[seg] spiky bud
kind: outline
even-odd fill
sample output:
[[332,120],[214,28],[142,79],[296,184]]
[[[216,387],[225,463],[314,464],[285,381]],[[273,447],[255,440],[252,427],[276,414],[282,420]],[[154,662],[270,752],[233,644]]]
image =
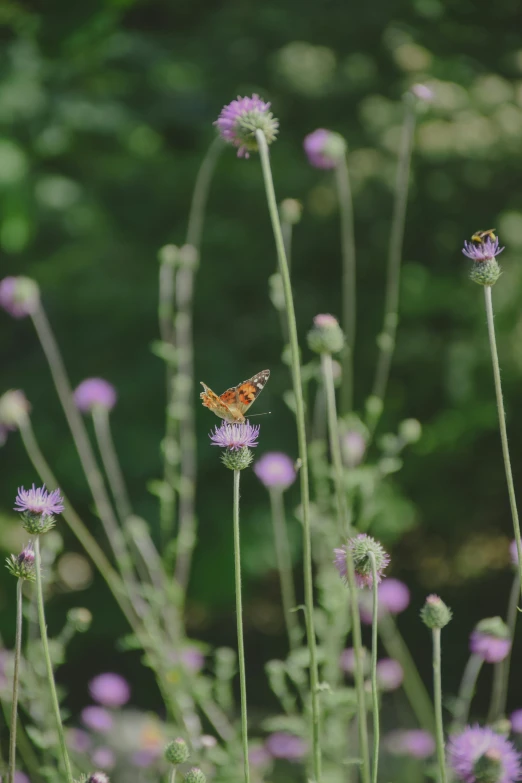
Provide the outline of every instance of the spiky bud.
[[177,738],[168,744],[165,749],[165,758],[171,765],[176,766],[185,763],[188,759],[190,755],[190,752],[187,744],[183,738]]
[[252,451],[247,447],[243,447],[236,450],[230,449],[225,449],[222,454],[221,459],[226,468],[233,470],[242,470],[250,466],[254,458]]
[[198,768],[194,767],[188,771],[188,772],[185,776],[185,783],[206,783],[206,777],[202,771]]
[[421,611],[421,619],[428,628],[433,629],[441,629],[447,625],[452,618],[452,612],[442,600],[439,596],[432,594],[427,597],[424,605]]
[[10,555],[10,557],[6,559],[6,565],[9,572],[17,578],[29,581],[35,581],[35,557],[33,549],[28,545],[19,555]]
[[337,320],[333,315],[327,314],[320,314],[314,317],[314,325],[308,334],[308,342],[309,346],[314,352],[332,354],[340,352],[344,346],[344,335],[340,326]]

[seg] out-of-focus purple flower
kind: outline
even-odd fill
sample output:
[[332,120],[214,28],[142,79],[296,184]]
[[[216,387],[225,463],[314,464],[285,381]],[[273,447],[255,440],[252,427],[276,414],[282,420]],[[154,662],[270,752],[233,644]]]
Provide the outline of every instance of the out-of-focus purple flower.
[[498,765],[499,775],[496,779],[496,783],[513,783],[520,780],[521,770],[521,757],[511,742],[505,737],[495,732],[490,727],[468,726],[460,733],[451,737],[448,744],[448,761],[457,779],[466,783],[476,783],[479,779],[476,774],[478,765],[488,760]]
[[[353,647],[347,648],[342,651],[339,661],[340,668],[347,674],[353,675],[355,671],[355,652]],[[363,647],[362,650],[362,665],[364,674],[368,674],[370,661],[367,649]]]
[[39,297],[39,291],[37,283],[33,280],[29,278],[20,276],[16,277],[9,276],[3,279],[0,283],[0,306],[13,317],[18,318],[22,318],[34,313],[38,307]]
[[480,243],[476,243],[472,241],[465,241],[462,253],[475,262],[481,262],[490,261],[501,253],[505,248],[503,247],[499,248],[499,240],[496,236],[493,240],[489,236]]
[[92,705],[84,708],[81,713],[81,719],[85,726],[94,731],[100,733],[107,733],[113,728],[113,717],[109,711],[102,707]]
[[301,737],[285,732],[277,732],[272,734],[266,739],[265,746],[272,758],[283,759],[291,761],[300,761],[306,756],[307,750],[307,743]]
[[510,554],[511,562],[514,566],[518,566],[518,552],[517,543],[515,539],[513,539],[510,544]]
[[354,564],[356,585],[361,588],[366,587],[372,587],[373,579],[370,552],[374,555],[376,563],[377,583],[381,581],[384,570],[390,562],[390,557],[376,540],[366,534],[360,534],[348,540],[348,545],[334,549],[335,558],[334,563],[338,570],[341,577],[346,581],[347,577],[347,568],[346,559],[348,546],[352,554]]
[[130,698],[130,687],[127,681],[119,674],[107,672],[96,676],[89,683],[89,692],[94,701],[106,707],[118,708],[126,704]]
[[[410,602],[410,592],[408,588],[402,581],[392,578],[386,578],[378,587],[378,617],[380,618],[384,616],[386,612],[393,614],[399,614],[407,608]],[[370,626],[372,622],[372,604],[373,598],[372,593],[361,593],[359,597],[359,606],[361,621]]]
[[85,730],[74,728],[70,728],[67,733],[67,743],[70,749],[78,753],[85,753],[92,747],[92,740],[89,734]]
[[434,95],[434,91],[427,86],[423,84],[418,83],[413,85],[410,89],[411,93],[417,98],[425,102],[432,102]]
[[385,739],[385,744],[389,752],[395,755],[405,755],[420,759],[424,759],[430,757],[434,752],[436,747],[434,738],[429,732],[419,729],[412,730],[398,730],[390,732]]
[[103,746],[97,748],[92,754],[91,760],[95,766],[103,770],[111,770],[115,766],[116,760],[114,751],[108,747]]
[[45,487],[37,488],[33,484],[31,489],[25,490],[22,486],[18,490],[18,494],[16,498],[14,510],[20,513],[25,512],[43,517],[51,516],[57,514],[62,513],[64,509],[63,500],[58,489],[48,492]]
[[256,93],[250,97],[240,97],[224,106],[215,124],[224,141],[233,145],[238,148],[237,157],[249,158],[249,152],[258,150],[258,146],[255,133],[258,128],[263,131],[268,144],[274,141],[278,132],[279,123],[270,111],[270,103],[264,102]]
[[205,657],[203,652],[197,647],[193,645],[188,645],[182,649],[179,653],[176,651],[172,651],[169,657],[173,664],[177,665],[181,664],[186,670],[196,673],[200,671],[205,666]]
[[156,749],[149,748],[136,751],[132,756],[131,760],[133,765],[140,768],[147,768],[153,766],[158,759],[160,753]]
[[28,776],[24,773],[20,771],[16,771],[14,775],[14,783],[30,783],[30,780]]
[[511,730],[515,733],[522,734],[522,709],[517,709],[512,713],[510,717],[511,725]]
[[279,452],[268,452],[261,457],[254,465],[253,470],[260,481],[269,489],[274,489],[285,490],[295,481],[296,473],[294,463],[290,457],[283,453]]
[[220,427],[216,426],[215,431],[210,433],[211,444],[234,451],[247,447],[248,448],[258,447],[257,439],[259,438],[260,425],[252,425],[247,421],[244,423],[239,424],[222,423]]
[[74,400],[77,408],[84,413],[90,413],[97,407],[105,409],[109,411],[113,408],[117,400],[117,394],[114,386],[107,381],[101,378],[87,378],[78,385],[74,392]]
[[362,433],[356,430],[350,430],[345,432],[341,438],[341,444],[342,454],[344,462],[348,467],[353,468],[360,464],[364,456],[366,449],[366,441]]
[[254,746],[249,751],[249,761],[251,766],[257,768],[264,767],[269,764],[272,759],[271,755],[265,746]]
[[397,689],[403,683],[404,673],[402,667],[399,662],[393,659],[386,658],[377,662],[376,669],[377,679],[379,688],[383,691],[392,691]]
[[201,744],[202,748],[211,749],[217,746],[217,740],[215,736],[211,735],[202,735],[200,739]]
[[497,663],[505,659],[509,653],[511,648],[511,641],[508,628],[499,616],[492,618],[487,618],[479,622],[470,636],[470,648],[471,652],[481,657],[485,661],[489,663]]
[[303,146],[309,162],[313,167],[324,169],[331,169],[335,168],[346,153],[346,142],[340,134],[321,128],[319,128],[305,137]]

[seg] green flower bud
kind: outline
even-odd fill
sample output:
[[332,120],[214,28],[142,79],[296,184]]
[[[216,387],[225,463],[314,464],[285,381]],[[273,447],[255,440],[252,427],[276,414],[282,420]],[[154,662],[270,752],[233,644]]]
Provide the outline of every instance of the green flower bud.
[[18,555],[10,555],[10,557],[6,559],[6,565],[9,572],[18,579],[23,579],[29,581],[35,581],[35,557],[34,552],[30,546],[28,546]]
[[190,755],[190,752],[186,742],[183,738],[178,738],[168,744],[165,750],[165,758],[171,765],[176,766],[185,763],[188,759]]
[[185,783],[206,783],[206,777],[202,771],[198,768],[193,767],[188,772],[185,776]]
[[242,470],[250,466],[253,460],[254,456],[251,450],[247,446],[237,449],[230,449],[228,448],[223,451],[221,458],[224,466],[232,470]]
[[81,607],[76,607],[71,609],[67,613],[67,620],[74,627],[77,632],[82,633],[88,631],[92,622],[92,614],[88,609]]
[[418,441],[422,434],[422,427],[419,421],[416,419],[410,418],[412,419],[407,419],[401,422],[399,426],[399,435],[404,442],[409,443],[414,443]]
[[280,205],[280,213],[282,221],[292,225],[299,223],[301,219],[303,208],[302,203],[295,199],[287,198],[282,201]]
[[21,522],[24,529],[31,535],[40,535],[49,532],[55,525],[55,517],[52,515],[45,515],[31,513],[26,511],[21,514]]
[[31,408],[30,404],[22,391],[18,390],[9,390],[0,397],[0,424],[4,425],[7,429],[16,429],[26,420]]
[[500,267],[495,258],[492,258],[481,262],[474,263],[470,272],[470,279],[477,284],[484,286],[491,286],[495,284],[502,272]]
[[344,335],[337,320],[334,316],[327,314],[321,314],[314,317],[314,326],[308,334],[308,342],[310,349],[318,353],[325,353],[332,354],[340,352],[344,346]]
[[428,628],[433,629],[441,629],[447,625],[452,618],[452,612],[440,598],[439,596],[433,594],[428,596],[424,605],[421,611],[421,619]]

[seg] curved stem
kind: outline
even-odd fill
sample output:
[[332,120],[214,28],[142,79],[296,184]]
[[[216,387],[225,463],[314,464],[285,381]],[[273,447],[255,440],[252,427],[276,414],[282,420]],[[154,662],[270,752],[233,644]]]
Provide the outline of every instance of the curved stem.
[[372,699],[373,725],[373,752],[372,783],[377,783],[378,775],[380,735],[379,704],[379,697],[377,681],[377,662],[378,640],[378,589],[377,591],[378,577],[375,555],[369,551],[372,571],[373,586],[372,595],[373,593],[372,607],[372,642],[371,665]]
[[487,317],[488,331],[492,362],[501,441],[505,472],[514,533],[517,547],[518,565],[520,580],[520,587],[522,591],[522,541],[512,472],[510,458],[501,383],[499,362],[496,342],[492,298],[491,286],[484,286],[485,305]]
[[238,647],[238,656],[240,680],[241,718],[244,775],[245,783],[249,783],[250,779],[248,739],[247,698],[246,685],[246,674],[243,629],[242,606],[241,565],[240,542],[239,503],[240,470],[234,470],[234,488],[233,511],[235,580],[237,629]]
[[302,635],[295,609],[297,604],[294,587],[291,556],[286,523],[283,494],[280,489],[269,489],[274,538],[277,564],[279,573],[283,610],[290,649],[296,649],[300,644]]
[[67,779],[67,783],[74,783],[71,769],[60,712],[60,708],[56,691],[52,664],[49,649],[45,616],[41,569],[40,542],[40,536],[36,535],[34,540],[35,566],[37,597],[38,619],[49,688],[50,692],[52,705],[63,763]]
[[453,730],[458,731],[463,728],[468,721],[469,712],[472,700],[475,693],[477,680],[483,664],[483,658],[475,654],[471,654],[466,665],[463,675],[454,712]]
[[510,592],[506,622],[509,630],[509,637],[512,641],[512,645],[508,655],[503,661],[495,664],[491,703],[488,718],[488,723],[491,723],[500,718],[505,714],[506,709],[510,669],[515,631],[518,614],[518,599],[520,591],[520,577],[517,571],[514,577]]
[[9,783],[14,783],[16,768],[16,745],[17,715],[19,682],[19,675],[21,652],[22,635],[23,605],[23,596],[22,592],[23,584],[23,579],[18,579],[16,593],[16,629],[14,655],[13,690],[11,710],[10,733],[9,760]]
[[121,523],[124,524],[128,517],[132,515],[132,510],[123,476],[112,437],[109,419],[109,413],[107,409],[96,405],[92,412],[93,423],[102,461],[110,487],[112,491],[116,507]]
[[[358,725],[360,752],[362,759],[362,778],[365,783],[370,783],[370,759],[366,715],[366,701],[364,683],[362,637],[359,610],[358,594],[355,577],[354,563],[349,546],[346,546],[347,579],[349,590],[354,654]],[[339,523],[341,535],[346,538],[350,533],[350,527],[345,487],[337,417],[332,358],[330,354],[321,354],[321,364],[327,403],[327,411],[331,457],[333,465],[335,489],[338,508]]]
[[436,727],[436,740],[437,760],[439,771],[439,777],[440,783],[447,783],[447,779],[445,761],[445,756],[444,735],[442,713],[442,697],[441,674],[441,628],[432,629],[433,643],[433,670],[434,692]]
[[379,350],[372,393],[381,403],[384,399],[395,346],[398,318],[400,283],[400,272],[407,205],[410,168],[412,154],[416,116],[414,106],[410,103],[406,103],[396,178],[394,205],[388,255],[388,261],[383,326],[377,342]]
[[343,414],[349,413],[353,405],[353,373],[354,351],[356,331],[356,256],[354,230],[353,205],[347,160],[344,155],[335,169],[340,215],[342,262],[342,327],[346,337],[346,344],[342,357],[342,369],[341,409]]
[[276,201],[267,142],[263,132],[257,129],[256,138],[258,143],[268,207],[276,246],[279,268],[283,283],[291,356],[291,362],[298,444],[298,452],[301,463],[300,478],[303,530],[303,550],[306,624],[310,657],[310,684],[311,694],[313,763],[315,783],[321,783],[320,715],[318,670],[314,621],[313,577],[312,570],[310,509],[309,492],[308,457],[306,438],[305,417],[297,328],[289,271]]

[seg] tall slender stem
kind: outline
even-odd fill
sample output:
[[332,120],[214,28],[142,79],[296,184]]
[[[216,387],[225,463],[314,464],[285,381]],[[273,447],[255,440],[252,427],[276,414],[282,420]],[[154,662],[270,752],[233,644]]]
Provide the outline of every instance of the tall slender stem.
[[507,699],[510,669],[515,631],[518,614],[518,600],[520,592],[520,577],[517,571],[513,580],[510,593],[508,607],[506,622],[509,630],[509,637],[512,642],[511,648],[505,659],[499,663],[495,664],[491,703],[488,718],[488,723],[491,723],[505,714]]
[[283,610],[290,649],[296,649],[300,644],[302,635],[295,609],[297,604],[294,586],[291,556],[285,516],[283,493],[280,489],[273,488],[269,490],[277,565],[279,573]]
[[233,526],[234,530],[234,553],[235,575],[236,610],[238,649],[238,656],[240,680],[241,720],[244,773],[245,783],[249,783],[250,779],[248,737],[247,699],[246,684],[246,674],[243,629],[242,605],[240,537],[239,502],[240,470],[234,470]]
[[433,642],[433,672],[435,713],[436,725],[436,740],[437,760],[439,771],[439,779],[440,783],[447,783],[445,760],[444,733],[443,727],[442,708],[441,662],[441,628],[436,628],[432,630]]
[[177,408],[179,419],[180,472],[179,501],[179,521],[175,570],[175,578],[184,595],[188,584],[193,551],[196,543],[195,497],[196,489],[196,446],[194,406],[193,402],[194,386],[193,305],[194,280],[199,258],[205,211],[213,175],[224,142],[217,136],[209,148],[198,172],[191,204],[187,232],[186,245],[194,251],[193,263],[184,263],[178,271],[176,278],[176,292],[175,343],[177,350],[177,376],[173,385],[173,397],[169,403]]
[[377,681],[377,663],[378,641],[378,589],[377,591],[378,577],[375,555],[371,552],[369,552],[371,563],[373,584],[372,613],[372,642],[371,665],[372,699],[373,727],[373,752],[372,783],[377,783],[378,776],[380,733],[379,706],[379,697]]
[[477,680],[483,664],[483,658],[476,654],[471,654],[465,668],[460,686],[456,704],[454,711],[453,731],[458,731],[464,727],[468,720],[469,712],[472,700],[475,693]]
[[[362,637],[361,630],[358,597],[353,560],[350,549],[347,545],[346,552],[347,575],[350,601],[354,654],[358,725],[360,752],[362,759],[362,778],[365,783],[370,783],[370,759],[366,715],[366,703],[364,683]],[[341,535],[346,538],[350,533],[350,526],[347,503],[337,418],[332,358],[330,354],[322,354],[321,363],[327,402],[327,411],[331,457],[334,470],[334,480],[338,509]]]
[[277,206],[272,176],[268,146],[263,132],[257,129],[256,138],[258,143],[268,207],[276,246],[280,272],[282,277],[291,353],[291,362],[299,456],[301,462],[300,479],[303,526],[303,550],[306,624],[310,657],[310,679],[312,718],[312,732],[314,783],[321,783],[320,715],[318,670],[314,621],[313,577],[312,570],[310,510],[308,464],[304,405],[296,319],[289,272]]
[[346,343],[342,358],[342,369],[341,408],[343,415],[351,411],[353,404],[353,383],[354,379],[353,370],[356,329],[356,256],[354,228],[353,205],[348,166],[346,156],[343,155],[335,169],[340,216],[342,263],[342,327],[346,337]]
[[47,359],[59,398],[63,409],[92,495],[98,512],[123,577],[129,581],[133,580],[132,566],[123,535],[119,527],[90,443],[83,420],[74,403],[70,382],[55,338],[42,306],[40,304],[32,316],[34,326]]
[[37,591],[37,601],[39,625],[47,676],[51,699],[63,764],[66,775],[67,783],[74,783],[65,738],[60,712],[59,702],[56,691],[52,665],[48,643],[47,632],[44,608],[44,604],[41,569],[40,540],[39,534],[34,540],[36,585]]
[[169,783],[175,783],[176,777],[176,773],[177,769],[175,765],[171,770],[169,778]]
[[492,361],[498,415],[501,441],[505,472],[513,526],[517,550],[520,581],[520,588],[522,591],[522,541],[514,485],[511,466],[509,450],[505,414],[502,392],[499,362],[496,343],[491,286],[484,286],[485,305],[486,309],[489,339]]
[[108,409],[96,405],[92,413],[93,422],[100,452],[109,485],[112,491],[117,511],[122,525],[133,514],[126,486],[114,445],[110,426]]
[[22,632],[23,608],[23,596],[22,592],[23,584],[23,580],[19,578],[17,581],[16,598],[16,627],[14,657],[13,684],[13,690],[11,710],[10,735],[9,758],[9,783],[14,783],[16,768],[16,742],[19,682],[19,675],[21,654]]
[[400,273],[408,194],[409,178],[416,118],[414,105],[408,100],[405,105],[405,114],[402,132],[396,178],[395,193],[389,248],[383,326],[377,342],[379,350],[372,395],[382,402],[385,396],[391,364],[395,347],[398,317],[400,286]]

